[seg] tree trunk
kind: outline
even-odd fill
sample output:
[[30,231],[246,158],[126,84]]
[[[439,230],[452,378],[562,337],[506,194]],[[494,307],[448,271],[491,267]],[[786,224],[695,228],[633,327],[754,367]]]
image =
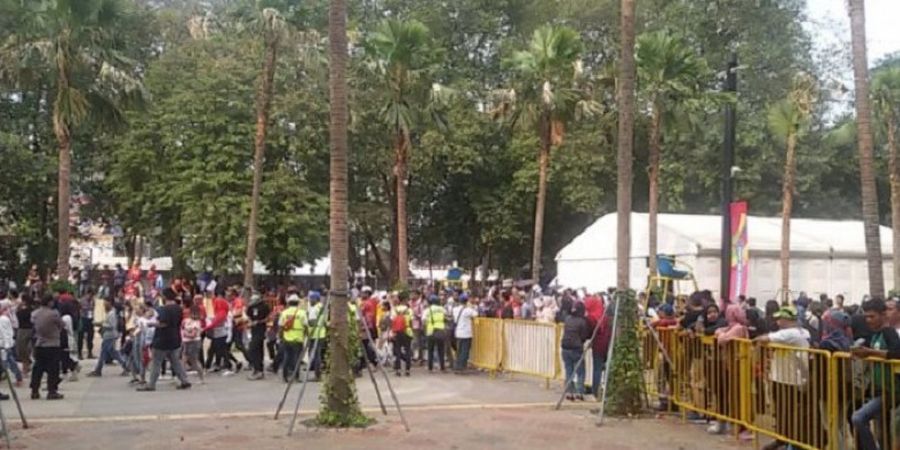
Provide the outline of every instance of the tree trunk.
[[788,304],[790,297],[790,231],[794,188],[795,182],[796,164],[795,157],[797,136],[795,130],[790,130],[787,139],[787,146],[783,179],[783,187],[782,229],[780,254],[781,272],[781,282],[782,300],[783,304]]
[[862,207],[868,267],[869,285],[869,295],[884,298],[884,287],[881,244],[880,239],[877,195],[873,159],[873,135],[871,127],[871,109],[869,91],[869,76],[866,45],[865,16],[864,0],[849,0],[849,11],[851,26],[852,53],[855,83],[855,101],[857,121]]
[[374,239],[371,234],[367,229],[365,232],[365,237],[367,244],[371,250],[378,270],[380,274],[382,279],[390,280],[390,270],[384,262],[380,249],[376,245]]
[[539,126],[540,140],[541,146],[539,156],[539,172],[538,187],[535,211],[532,262],[531,265],[531,279],[540,284],[543,228],[549,164],[551,140],[551,123],[548,111],[544,111],[541,116]]
[[891,199],[892,226],[893,248],[893,290],[900,290],[900,162],[898,162],[895,121],[891,116],[887,122],[887,132],[889,155],[889,165],[890,177]]
[[65,58],[59,57],[57,61],[57,98],[54,103],[53,118],[54,131],[58,144],[58,239],[57,262],[57,274],[60,280],[67,280],[69,276],[70,230],[69,222],[71,158],[71,135],[68,121],[64,116],[61,96],[69,87],[68,73],[65,64]]
[[619,65],[617,101],[618,117],[617,187],[617,288],[621,291],[628,290],[630,283],[630,217],[632,206],[632,179],[635,74],[634,48],[635,44],[635,0],[621,0],[621,52]]
[[407,172],[408,156],[407,154],[409,142],[407,135],[403,130],[397,129],[395,139],[396,159],[395,163],[396,187],[397,237],[397,263],[398,267],[397,282],[400,286],[406,287],[408,283],[409,264],[408,261],[408,241],[407,232],[408,228],[407,207]]
[[332,425],[345,427],[351,425],[359,413],[358,401],[354,389],[354,379],[350,369],[348,307],[347,263],[348,259],[348,195],[347,98],[346,72],[347,56],[346,17],[347,12],[345,0],[331,0],[329,16],[329,52],[330,136],[330,246],[331,258],[330,301],[330,329],[328,359],[328,374],[323,388],[324,400],[319,417],[320,421],[327,420],[333,421]]
[[250,215],[248,223],[247,246],[244,267],[243,287],[252,287],[254,280],[254,265],[256,254],[258,218],[260,205],[260,197],[269,112],[272,96],[274,75],[277,53],[278,38],[267,35],[264,66],[261,75],[261,81],[257,95],[257,109],[253,179]]
[[658,221],[659,205],[659,181],[661,148],[662,106],[655,101],[652,108],[649,144],[649,164],[648,171],[649,187],[648,216],[649,228],[648,232],[649,240],[648,246],[649,252],[649,273],[651,277],[657,274]]

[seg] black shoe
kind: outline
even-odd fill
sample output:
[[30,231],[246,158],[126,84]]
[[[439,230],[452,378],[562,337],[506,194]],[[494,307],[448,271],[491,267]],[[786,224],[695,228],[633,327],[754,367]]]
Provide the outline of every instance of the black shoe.
[[94,371],[92,371],[85,375],[88,377],[100,377],[102,376],[100,372]]
[[193,384],[189,383],[182,383],[175,388],[178,390],[186,390],[191,388]]
[[88,352],[87,360],[88,359],[94,359],[95,357],[92,352]]
[[2,401],[9,400],[10,396],[6,394],[0,393],[0,401]]
[[48,394],[46,398],[48,400],[60,400],[64,398],[64,396],[63,395],[58,393],[59,392],[52,392]]
[[241,372],[243,368],[243,363],[239,362],[236,365],[235,373],[240,372]]
[[31,394],[31,399],[33,400],[37,400],[41,398],[40,395],[41,394],[37,391],[32,391]]
[[410,375],[410,371],[408,370],[406,371],[405,372],[405,376],[409,377]]
[[155,387],[152,387],[144,385],[137,388],[136,387],[136,391],[141,392],[152,392],[156,390]]

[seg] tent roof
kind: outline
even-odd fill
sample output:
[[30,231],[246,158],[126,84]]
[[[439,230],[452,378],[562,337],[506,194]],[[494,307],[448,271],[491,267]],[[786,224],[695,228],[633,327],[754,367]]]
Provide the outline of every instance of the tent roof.
[[[842,221],[811,219],[791,219],[791,253],[824,254],[838,254],[846,256],[865,256],[865,247],[863,225],[861,221]],[[721,250],[721,217],[715,215],[658,214],[658,253],[681,255],[693,255],[701,253],[715,253]],[[612,213],[601,217],[557,254],[556,260],[581,260],[616,259],[616,241],[617,213]],[[751,252],[779,251],[781,243],[781,217],[748,216],[748,239]],[[648,213],[631,213],[631,257],[636,258],[648,257]],[[882,254],[890,255],[892,251],[892,234],[889,227],[880,226]]]

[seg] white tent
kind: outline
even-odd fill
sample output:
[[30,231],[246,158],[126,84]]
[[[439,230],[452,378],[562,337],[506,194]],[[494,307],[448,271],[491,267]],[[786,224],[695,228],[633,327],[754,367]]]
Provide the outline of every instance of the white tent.
[[[858,302],[868,290],[868,274],[862,222],[803,219],[791,219],[791,262],[790,287],[795,294],[804,291],[811,297],[825,292],[830,295],[844,294],[848,302]],[[712,215],[660,214],[658,220],[658,253],[675,255],[678,262],[691,266],[701,289],[708,289],[718,295],[720,282],[721,217]],[[556,257],[559,286],[585,287],[591,290],[603,290],[616,284],[616,238],[617,214],[613,213],[600,218],[559,252]],[[781,218],[748,216],[748,245],[750,253],[748,294],[763,301],[774,297],[780,286],[780,266]],[[631,234],[630,286],[638,290],[646,288],[648,273],[648,214],[632,212]],[[885,279],[889,289],[892,270],[892,238],[890,228],[881,226],[881,239]],[[693,289],[689,283],[681,283],[682,293]]]

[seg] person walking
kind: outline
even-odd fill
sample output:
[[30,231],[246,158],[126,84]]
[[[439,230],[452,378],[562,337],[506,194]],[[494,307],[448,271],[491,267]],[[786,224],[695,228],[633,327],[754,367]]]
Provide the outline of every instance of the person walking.
[[268,316],[271,310],[268,304],[264,302],[258,293],[253,293],[250,298],[250,303],[246,311],[246,315],[249,321],[248,325],[250,329],[251,336],[248,351],[249,362],[252,369],[252,374],[247,377],[251,380],[259,380],[264,378],[264,348],[266,333]]
[[203,328],[206,335],[211,338],[211,343],[207,357],[205,368],[209,371],[215,358],[216,363],[213,373],[223,368],[220,365],[224,365],[226,369],[230,369],[230,362],[228,356],[228,336],[227,323],[230,306],[225,298],[223,298],[224,289],[216,287],[217,291],[212,301],[211,307],[206,310],[212,313],[212,320]]
[[94,308],[95,304],[94,293],[91,288],[87,288],[79,301],[80,313],[77,336],[77,347],[78,359],[82,360],[85,356],[82,350],[87,349],[87,359],[94,359],[93,351],[94,331],[93,319],[94,321]]
[[201,335],[205,318],[205,314],[202,310],[202,297],[195,298],[185,312],[186,316],[182,323],[181,332],[183,348],[183,355],[187,369],[196,371],[203,385],[204,382],[204,372],[201,349],[202,344]]
[[30,385],[32,399],[40,399],[40,386],[45,373],[47,376],[47,385],[48,389],[47,400],[55,400],[62,399],[63,395],[58,392],[58,387],[60,380],[60,338],[64,325],[58,311],[53,309],[54,301],[52,294],[47,293],[41,300],[41,306],[32,315],[32,322],[34,326],[34,335],[35,339],[34,350],[35,361],[33,367]]
[[446,371],[445,364],[446,324],[445,315],[445,309],[440,305],[440,301],[438,295],[431,295],[429,298],[429,305],[423,314],[423,321],[425,325],[428,349],[428,368],[429,372],[433,372],[435,360],[436,356],[439,361],[439,365],[441,372]]
[[464,293],[460,297],[461,303],[455,306],[453,313],[455,320],[455,329],[454,333],[457,344],[457,358],[455,366],[455,372],[460,374],[468,369],[468,363],[473,337],[473,321],[479,315],[474,305],[477,301],[474,297],[470,300]]
[[180,306],[176,303],[177,295],[171,288],[167,288],[162,292],[166,304],[157,311],[157,321],[150,325],[155,327],[152,343],[152,359],[150,369],[150,377],[147,384],[139,387],[135,390],[143,392],[155,391],[163,360],[168,361],[175,375],[181,382],[175,389],[183,390],[191,388],[191,384],[188,380],[180,359],[182,341],[181,340],[181,327],[183,312]]
[[307,329],[307,315],[305,311],[299,307],[300,301],[299,295],[291,294],[287,300],[287,307],[280,315],[278,321],[281,336],[283,357],[282,366],[282,378],[285,383],[289,382],[298,372],[297,367],[300,362]]
[[116,347],[116,341],[120,338],[119,327],[118,311],[114,308],[111,300],[107,299],[104,302],[104,308],[106,316],[100,330],[102,340],[100,353],[94,370],[86,375],[89,377],[98,377],[102,376],[102,369],[107,360],[113,360],[119,363],[127,372],[126,363]]
[[584,400],[585,384],[585,363],[580,364],[576,370],[575,366],[582,356],[585,343],[590,339],[592,332],[585,316],[585,305],[581,302],[575,302],[570,314],[566,315],[564,321],[563,336],[561,340],[561,351],[564,364],[567,383],[565,387],[566,391],[566,398],[571,401],[576,400]]

